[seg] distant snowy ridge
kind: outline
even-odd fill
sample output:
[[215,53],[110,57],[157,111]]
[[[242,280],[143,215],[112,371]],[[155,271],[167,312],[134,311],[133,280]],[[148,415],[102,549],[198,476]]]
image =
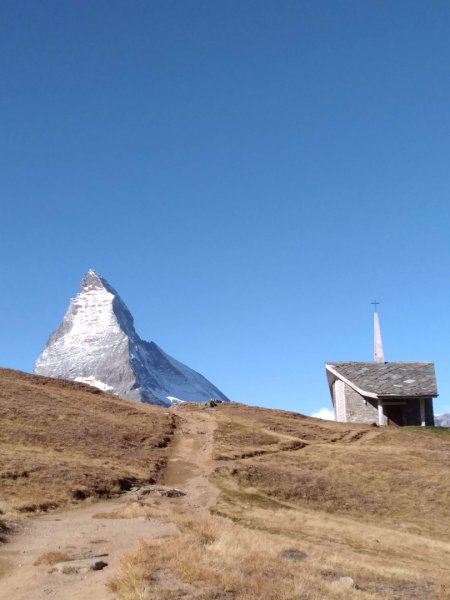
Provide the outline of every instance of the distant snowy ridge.
[[80,291],[71,301],[61,324],[50,336],[44,349],[36,361],[34,370],[36,374],[79,381],[104,389],[127,399],[170,406],[178,402],[204,401],[214,398],[229,401],[223,393],[203,376],[167,354],[156,343],[143,341],[135,331],[133,317],[122,299],[106,280],[93,270],[89,270],[82,279]]
[[450,414],[441,414],[439,415],[434,415],[435,425],[435,426],[444,427],[450,427]]

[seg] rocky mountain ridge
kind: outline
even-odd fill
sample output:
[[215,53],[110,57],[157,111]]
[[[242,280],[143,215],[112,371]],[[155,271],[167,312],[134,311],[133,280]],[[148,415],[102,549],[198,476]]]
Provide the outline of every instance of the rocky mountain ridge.
[[434,418],[435,422],[435,426],[442,427],[450,427],[450,414],[440,414],[436,415],[435,413]]
[[135,330],[133,317],[115,289],[95,271],[90,269],[82,279],[80,291],[71,301],[61,324],[50,336],[44,349],[36,361],[34,370],[36,374],[85,382],[100,388],[110,390],[115,394],[127,399],[168,406],[177,401],[204,401],[213,397],[225,401],[229,400],[220,390],[200,374],[167,354],[154,342],[147,342],[141,339]]

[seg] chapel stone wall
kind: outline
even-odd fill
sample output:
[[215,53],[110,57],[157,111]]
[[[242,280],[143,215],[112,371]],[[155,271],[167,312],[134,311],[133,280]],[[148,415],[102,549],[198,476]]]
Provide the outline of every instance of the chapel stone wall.
[[347,421],[350,422],[371,424],[375,423],[378,424],[378,408],[376,400],[365,398],[348,385],[345,383],[345,398]]

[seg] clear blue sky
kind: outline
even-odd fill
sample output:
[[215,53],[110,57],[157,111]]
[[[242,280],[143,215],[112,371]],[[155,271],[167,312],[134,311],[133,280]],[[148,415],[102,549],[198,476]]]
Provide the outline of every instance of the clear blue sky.
[[57,326],[86,269],[95,268],[115,286],[133,313],[138,333],[208,377],[234,400],[310,413],[330,403],[323,364],[328,360],[372,360],[372,300],[379,299],[386,360],[435,360],[440,394],[436,410],[450,410],[449,340],[450,168],[450,3],[443,1],[228,0],[76,1],[3,0],[0,5],[0,272],[0,364],[30,371],[50,332]]

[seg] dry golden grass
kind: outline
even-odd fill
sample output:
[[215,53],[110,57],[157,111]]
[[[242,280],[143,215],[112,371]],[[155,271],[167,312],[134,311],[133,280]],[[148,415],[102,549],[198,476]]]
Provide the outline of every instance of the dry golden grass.
[[[450,480],[448,476],[450,465],[450,435],[434,435],[427,430],[386,429],[319,421],[283,411],[273,411],[238,405],[222,405],[217,411],[216,450],[220,456],[233,453],[229,447],[230,433],[236,420],[235,435],[232,439],[234,455],[239,456],[239,449],[245,449],[244,460],[230,460],[217,470],[217,480],[233,480],[237,489],[253,488],[272,500],[295,506],[362,518],[367,522],[399,526],[403,529],[448,539],[447,532],[450,528]],[[279,442],[274,451],[259,452],[268,446],[249,447],[250,436],[246,435],[241,424],[244,417],[257,435],[259,429],[264,436],[269,428],[273,436],[279,435]],[[305,446],[297,450],[290,450],[285,436],[304,442]]]
[[[433,507],[442,505],[438,514],[448,524],[444,506],[447,484],[443,477],[448,458],[448,438],[425,431],[389,431],[363,426],[328,423],[281,411],[273,411],[232,404],[213,409],[217,423],[214,452],[216,467],[212,479],[221,491],[211,515],[162,502],[147,501],[143,507],[132,503],[113,518],[141,515],[177,524],[178,533],[163,540],[148,541],[126,556],[110,585],[121,600],[153,600],[167,598],[186,598],[250,600],[321,600],[325,599],[396,600],[442,600],[449,598],[450,578],[447,567],[450,560],[450,547],[445,529],[441,530],[432,515]],[[198,407],[182,406],[182,414],[195,420]],[[282,552],[293,550],[307,555],[299,560],[284,557]],[[356,585],[349,589],[342,587],[342,577],[351,577]],[[417,479],[424,493],[421,500],[413,491]],[[444,466],[430,469],[432,462],[442,460]],[[433,492],[425,493],[427,481]],[[416,480],[408,476],[417,473]]]
[[[196,464],[195,454],[208,445],[198,426],[200,410],[207,410],[216,419],[212,481],[221,492],[210,514],[187,497],[134,499],[112,512],[95,515],[103,519],[155,518],[176,525],[172,536],[147,541],[125,556],[109,585],[121,600],[161,600],[178,598],[212,600],[442,600],[450,598],[449,498],[450,434],[444,431],[402,429],[392,430],[320,421],[292,413],[225,403],[213,409],[183,405],[177,412],[192,426],[186,429],[191,437],[184,447],[192,453],[183,464],[203,491],[209,489],[198,470],[211,468],[209,461]],[[10,412],[0,417],[0,470],[6,507],[24,509],[73,501],[74,497],[107,494],[135,479],[142,481],[162,474],[174,417],[164,409],[131,404],[80,385],[0,371],[0,405]],[[341,577],[352,577],[356,586],[349,589],[342,586]],[[305,554],[304,558],[282,556],[287,549]]]
[[[217,421],[214,455],[217,460],[213,480],[221,491],[212,515],[197,514],[165,504],[129,505],[117,518],[139,514],[175,523],[179,532],[171,538],[145,543],[125,557],[110,586],[122,600],[151,600],[180,597],[209,599],[266,600],[378,599],[383,600],[443,600],[449,597],[450,581],[447,566],[450,560],[450,548],[446,532],[449,517],[445,510],[448,486],[445,477],[448,460],[449,439],[444,435],[433,435],[427,431],[392,431],[322,422],[282,411],[272,411],[237,405],[222,405],[214,411]],[[286,549],[306,553],[302,561],[281,556]],[[342,587],[341,577],[352,577],[356,586],[348,589]],[[182,407],[194,417],[197,407]],[[433,510],[443,526],[433,517]]]
[[[219,406],[216,412],[218,425],[215,436],[216,455],[223,459],[214,473],[214,481],[222,491],[214,511],[247,528],[271,535],[286,536],[322,566],[322,576],[329,574],[350,575],[361,589],[377,598],[450,598],[450,579],[447,568],[450,558],[449,530],[450,522],[450,481],[447,474],[450,464],[450,436],[443,431],[398,429],[393,430],[321,421],[282,411],[268,410],[233,404]],[[278,436],[278,444],[269,452],[267,445],[250,447],[249,440],[257,439],[258,433]],[[303,441],[305,446],[297,450],[285,450],[286,439]],[[238,456],[241,448],[241,457],[224,461],[223,456]],[[246,435],[244,427],[253,429],[252,436]],[[324,597],[334,597],[329,589]]]
[[166,409],[126,401],[82,384],[36,376],[0,368],[0,510],[24,513],[45,510],[92,497],[107,496],[127,488],[134,482],[149,482],[157,479],[166,461],[167,446],[174,429],[174,417]]
[[[285,530],[292,517],[279,514],[277,523],[271,523],[277,533],[271,533],[251,526],[216,517],[177,513],[153,506],[151,516],[176,523],[179,533],[170,538],[142,543],[138,549],[125,556],[109,586],[121,600],[152,600],[183,597],[209,599],[213,598],[243,600],[289,600],[356,599],[365,600],[401,598],[412,599],[439,598],[438,594],[431,596],[432,586],[419,574],[393,564],[392,557],[386,557],[382,567],[369,555],[358,558],[358,552],[354,552],[356,560],[340,548],[322,548],[319,552],[317,546]],[[283,557],[282,553],[287,550],[306,551],[306,558],[298,560]],[[339,578],[351,575],[357,583],[357,587],[351,589],[343,588]],[[274,518],[271,513],[252,514],[259,518]]]
[[148,558],[146,554],[139,549],[128,555],[122,560],[114,578],[110,580],[108,584],[111,590],[122,600],[148,600],[149,596],[147,592],[149,575]]

